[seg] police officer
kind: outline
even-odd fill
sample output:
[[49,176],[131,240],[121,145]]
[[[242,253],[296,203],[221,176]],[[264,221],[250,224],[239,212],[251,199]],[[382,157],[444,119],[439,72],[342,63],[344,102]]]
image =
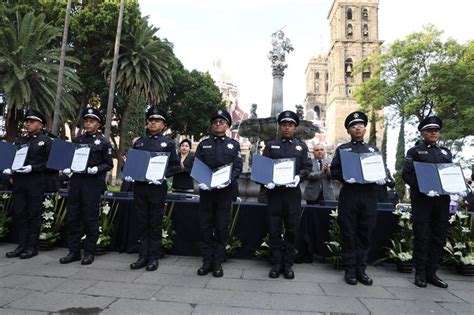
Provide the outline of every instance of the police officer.
[[113,168],[112,155],[112,150],[110,142],[99,132],[99,129],[104,122],[104,118],[100,112],[94,108],[86,108],[82,114],[85,133],[74,139],[74,143],[86,145],[90,146],[90,151],[86,169],[84,173],[74,173],[69,169],[62,170],[64,175],[71,175],[67,204],[67,222],[69,254],[59,260],[61,264],[65,264],[81,260],[81,237],[86,233],[86,237],[83,241],[84,254],[81,263],[83,265],[90,265],[94,260],[93,252],[94,252],[99,233],[99,225],[98,221],[101,196],[106,187],[105,182],[105,174]]
[[[292,269],[296,240],[301,208],[301,191],[299,185],[300,181],[306,178],[312,170],[312,162],[309,154],[307,145],[294,137],[299,121],[297,114],[291,111],[284,111],[278,116],[278,120],[280,134],[280,138],[267,143],[263,151],[263,155],[272,159],[289,158],[295,158],[294,182],[283,186],[277,186],[273,183],[266,184],[268,204],[267,205],[267,214],[269,222],[269,243],[271,251],[271,256],[273,265],[269,273],[269,278],[278,278],[281,272],[286,279],[293,279],[295,276]],[[285,234],[282,239],[282,227],[284,223],[285,229]]]
[[[158,260],[162,247],[162,225],[167,189],[167,185],[166,180],[151,180],[146,182],[138,181],[134,181],[134,206],[137,216],[137,220],[139,239],[139,256],[138,260],[130,265],[130,269],[139,269],[145,267],[147,271],[153,271],[157,269],[159,264]],[[168,137],[163,135],[162,132],[166,126],[166,122],[168,118],[166,112],[155,106],[151,106],[146,113],[147,125],[149,135],[139,138],[134,144],[134,149],[152,152],[169,152],[169,156],[167,170],[165,176],[168,177],[172,176],[179,168],[179,160],[177,156],[175,142]],[[129,176],[124,180],[133,181]]]
[[402,176],[405,181],[410,187],[410,195],[412,207],[413,221],[413,226],[415,241],[414,245],[415,285],[422,287],[427,287],[427,282],[441,288],[447,288],[448,284],[439,278],[436,274],[438,267],[440,257],[446,242],[449,214],[449,207],[450,199],[449,195],[444,195],[440,196],[435,192],[424,194],[419,191],[414,165],[415,161],[427,163],[452,163],[452,156],[450,150],[444,147],[438,145],[442,123],[441,119],[435,116],[431,116],[424,119],[418,126],[421,136],[423,140],[418,142],[415,146],[409,149],[405,158]]
[[195,156],[213,170],[220,167],[232,163],[232,169],[230,182],[212,189],[203,183],[199,184],[200,191],[199,214],[199,219],[201,239],[201,250],[203,257],[203,263],[202,267],[198,269],[197,273],[202,276],[207,274],[213,270],[213,277],[222,277],[223,273],[222,264],[225,258],[225,247],[227,243],[229,235],[228,227],[230,222],[231,214],[233,187],[242,171],[242,161],[241,157],[240,146],[238,142],[226,136],[226,132],[231,124],[231,116],[227,111],[220,109],[212,114],[211,119],[211,133],[209,137],[199,143],[196,151]]
[[[46,181],[45,171],[51,145],[51,141],[42,131],[43,126],[47,123],[43,114],[35,110],[30,109],[26,113],[24,118],[25,122],[26,135],[17,139],[14,144],[17,145],[28,145],[28,149],[26,159],[23,167],[13,172],[13,186],[12,190],[13,196],[12,207],[18,230],[19,240],[19,245],[14,251],[5,253],[7,258],[19,257],[22,259],[28,259],[38,254],[38,241],[41,224],[41,216],[42,204],[44,196]],[[12,169],[5,169],[2,174],[11,175]]]
[[342,258],[345,270],[345,282],[351,285],[356,285],[358,281],[365,285],[372,285],[373,281],[365,272],[367,265],[367,257],[370,246],[371,234],[376,222],[378,191],[377,185],[384,185],[386,180],[380,180],[376,183],[362,184],[355,183],[355,179],[344,180],[340,154],[341,151],[348,151],[358,153],[365,153],[378,151],[377,147],[368,144],[363,141],[368,120],[366,115],[359,111],[355,111],[347,116],[344,123],[347,132],[351,137],[351,141],[338,146],[330,167],[331,174],[343,184],[339,195],[338,206],[338,224],[340,225],[342,233]]

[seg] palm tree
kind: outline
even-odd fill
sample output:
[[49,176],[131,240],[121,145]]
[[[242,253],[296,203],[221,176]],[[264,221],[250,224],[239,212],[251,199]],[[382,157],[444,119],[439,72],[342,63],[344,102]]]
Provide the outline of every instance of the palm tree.
[[[9,26],[0,31],[0,88],[5,94],[8,108],[7,139],[12,139],[16,136],[18,123],[17,111],[25,106],[37,109],[43,112],[47,117],[51,118],[54,110],[54,103],[59,67],[59,49],[54,46],[60,33],[60,29],[46,23],[44,15],[35,16],[31,13],[27,13],[23,16],[16,14],[16,21],[12,21]],[[73,112],[75,102],[71,92],[80,90],[81,85],[78,77],[72,68],[66,67],[64,74],[64,90],[61,98],[65,114]],[[78,63],[77,59],[69,58],[65,60],[70,64]]]
[[[116,83],[117,91],[125,100],[123,105],[120,109],[121,115],[121,120],[119,126],[119,133],[120,139],[118,156],[123,155],[125,148],[125,135],[131,106],[143,106],[143,114],[145,104],[138,104],[133,102],[132,99],[137,99],[136,94],[143,95],[148,103],[156,104],[166,98],[172,84],[171,66],[176,60],[172,50],[172,46],[169,42],[161,40],[155,36],[158,28],[149,25],[144,18],[141,23],[132,29],[129,35],[122,41],[120,52],[118,59],[118,66]],[[112,63],[112,58],[102,61],[106,66],[106,76],[109,77]]]

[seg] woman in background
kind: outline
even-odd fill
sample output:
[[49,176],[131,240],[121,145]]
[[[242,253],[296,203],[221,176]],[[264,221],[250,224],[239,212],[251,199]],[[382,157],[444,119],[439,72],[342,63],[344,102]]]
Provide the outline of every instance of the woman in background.
[[172,188],[174,192],[193,192],[194,188],[194,184],[193,180],[190,175],[191,171],[194,161],[194,153],[190,152],[192,145],[191,141],[189,139],[185,139],[180,142],[178,157],[179,155],[181,170],[173,176],[173,181]]

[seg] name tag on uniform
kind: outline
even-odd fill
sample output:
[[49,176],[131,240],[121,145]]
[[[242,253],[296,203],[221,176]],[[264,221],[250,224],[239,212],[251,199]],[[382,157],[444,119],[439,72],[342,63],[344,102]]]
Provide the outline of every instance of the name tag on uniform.
[[203,145],[203,149],[208,149],[212,148],[212,145]]
[[280,146],[276,145],[272,145],[271,148],[274,149],[280,149]]
[[418,154],[428,154],[428,151],[417,151]]
[[344,149],[339,149],[342,151],[352,151],[352,148],[342,148]]

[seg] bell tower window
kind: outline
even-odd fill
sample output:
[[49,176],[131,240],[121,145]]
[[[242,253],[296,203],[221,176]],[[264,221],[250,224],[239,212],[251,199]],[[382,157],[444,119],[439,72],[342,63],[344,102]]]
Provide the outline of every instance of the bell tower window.
[[369,36],[369,29],[367,24],[365,24],[363,25],[362,34],[364,38],[368,38]]
[[348,8],[346,14],[347,21],[348,20],[352,20],[353,17],[352,10],[351,8]]
[[368,10],[367,8],[363,8],[362,11],[362,20],[367,21],[368,21],[369,13],[368,15]]
[[349,23],[347,26],[346,32],[347,38],[352,38],[353,34],[353,29],[352,24]]
[[345,61],[345,76],[348,77],[352,77],[353,71],[353,62],[351,58],[347,58]]

